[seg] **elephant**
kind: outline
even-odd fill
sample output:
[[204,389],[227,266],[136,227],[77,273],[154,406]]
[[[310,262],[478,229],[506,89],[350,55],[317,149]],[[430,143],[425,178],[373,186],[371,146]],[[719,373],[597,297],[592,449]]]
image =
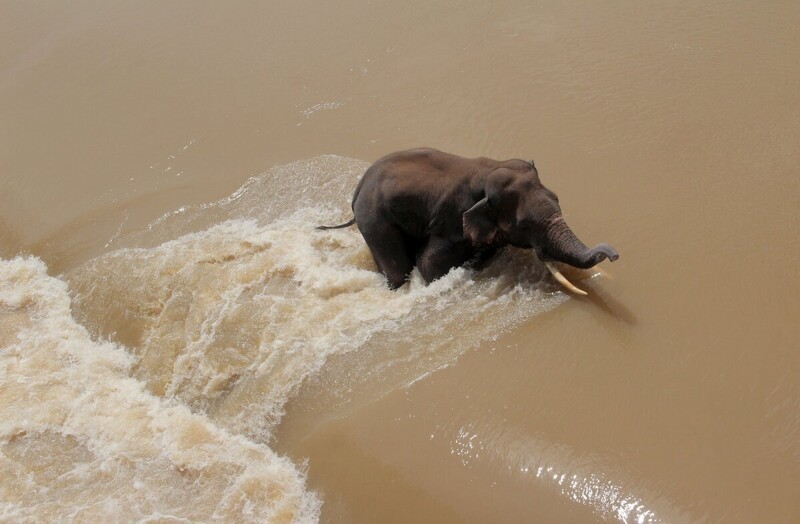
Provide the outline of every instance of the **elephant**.
[[379,269],[385,276],[391,289],[395,290],[407,282],[415,265],[426,283],[436,280],[454,268],[470,263],[477,267],[488,261],[500,249],[507,245],[533,250],[559,283],[575,293],[586,294],[567,280],[554,265],[555,261],[586,270],[606,259],[614,262],[620,256],[612,246],[602,243],[590,249],[577,238],[563,218],[558,197],[540,182],[538,171],[533,162],[516,159],[501,161],[484,158],[466,158],[428,148],[392,152],[368,168],[356,187],[352,201],[353,219],[346,223],[334,226],[320,226],[316,229],[336,229],[357,225]]

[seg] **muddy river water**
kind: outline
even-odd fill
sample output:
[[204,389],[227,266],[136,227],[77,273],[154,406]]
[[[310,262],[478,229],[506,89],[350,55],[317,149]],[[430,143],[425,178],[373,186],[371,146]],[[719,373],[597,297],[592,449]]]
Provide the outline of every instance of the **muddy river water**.
[[[50,521],[463,522],[799,522],[800,510],[800,2],[770,2],[354,2],[3,2],[0,14],[0,521]],[[368,165],[388,152],[426,145],[465,156],[535,159],[542,181],[558,194],[569,224],[586,243],[610,242],[621,254],[603,276],[591,271],[571,275],[590,295],[581,298],[560,290],[530,252],[508,249],[481,273],[461,268],[426,287],[417,273],[399,292],[389,292],[356,228],[319,233],[312,225],[348,220],[353,188]]]

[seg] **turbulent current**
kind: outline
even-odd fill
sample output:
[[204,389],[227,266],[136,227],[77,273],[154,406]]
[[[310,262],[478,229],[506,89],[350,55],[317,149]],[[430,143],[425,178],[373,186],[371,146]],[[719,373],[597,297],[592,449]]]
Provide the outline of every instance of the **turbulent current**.
[[114,243],[122,246],[54,278],[40,259],[22,257],[0,262],[0,475],[12,481],[0,484],[0,519],[72,519],[90,521],[170,518],[195,520],[316,521],[325,496],[305,488],[304,466],[278,455],[269,447],[289,401],[324,368],[337,376],[318,389],[323,406],[346,406],[354,391],[368,386],[382,395],[452,363],[465,351],[566,300],[545,278],[542,266],[528,253],[508,250],[483,273],[459,268],[427,287],[415,272],[409,285],[394,293],[387,288],[356,228],[321,232],[312,226],[348,220],[351,191],[367,165],[360,161],[327,155],[272,169],[251,179],[230,197],[207,205],[182,208],[152,223],[146,231]]

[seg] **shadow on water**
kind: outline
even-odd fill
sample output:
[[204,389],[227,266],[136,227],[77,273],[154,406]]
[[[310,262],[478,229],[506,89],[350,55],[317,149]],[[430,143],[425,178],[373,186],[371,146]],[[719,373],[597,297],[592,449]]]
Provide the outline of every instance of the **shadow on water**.
[[599,309],[612,317],[621,323],[631,327],[639,325],[639,321],[635,314],[623,303],[604,289],[599,286],[589,286],[592,292],[587,296],[582,298],[582,300],[590,302]]

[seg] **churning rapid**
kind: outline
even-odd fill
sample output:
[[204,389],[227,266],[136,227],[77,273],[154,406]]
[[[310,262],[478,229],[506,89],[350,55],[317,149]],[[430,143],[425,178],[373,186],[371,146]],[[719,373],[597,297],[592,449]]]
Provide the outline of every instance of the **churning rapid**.
[[36,258],[3,259],[0,269],[0,360],[4,379],[0,395],[2,417],[1,474],[14,481],[1,483],[2,519],[92,520],[176,518],[194,520],[313,521],[318,518],[322,497],[304,487],[304,467],[276,454],[268,447],[288,401],[336,355],[351,354],[347,370],[326,393],[346,405],[348,393],[371,384],[381,395],[451,363],[466,350],[566,300],[529,252],[508,252],[481,274],[461,267],[427,287],[418,275],[398,292],[389,291],[357,229],[317,232],[313,225],[339,220],[349,209],[349,197],[366,164],[358,160],[327,156],[275,168],[252,179],[227,199],[167,214],[121,248],[104,254],[57,278],[48,275],[46,266]]

